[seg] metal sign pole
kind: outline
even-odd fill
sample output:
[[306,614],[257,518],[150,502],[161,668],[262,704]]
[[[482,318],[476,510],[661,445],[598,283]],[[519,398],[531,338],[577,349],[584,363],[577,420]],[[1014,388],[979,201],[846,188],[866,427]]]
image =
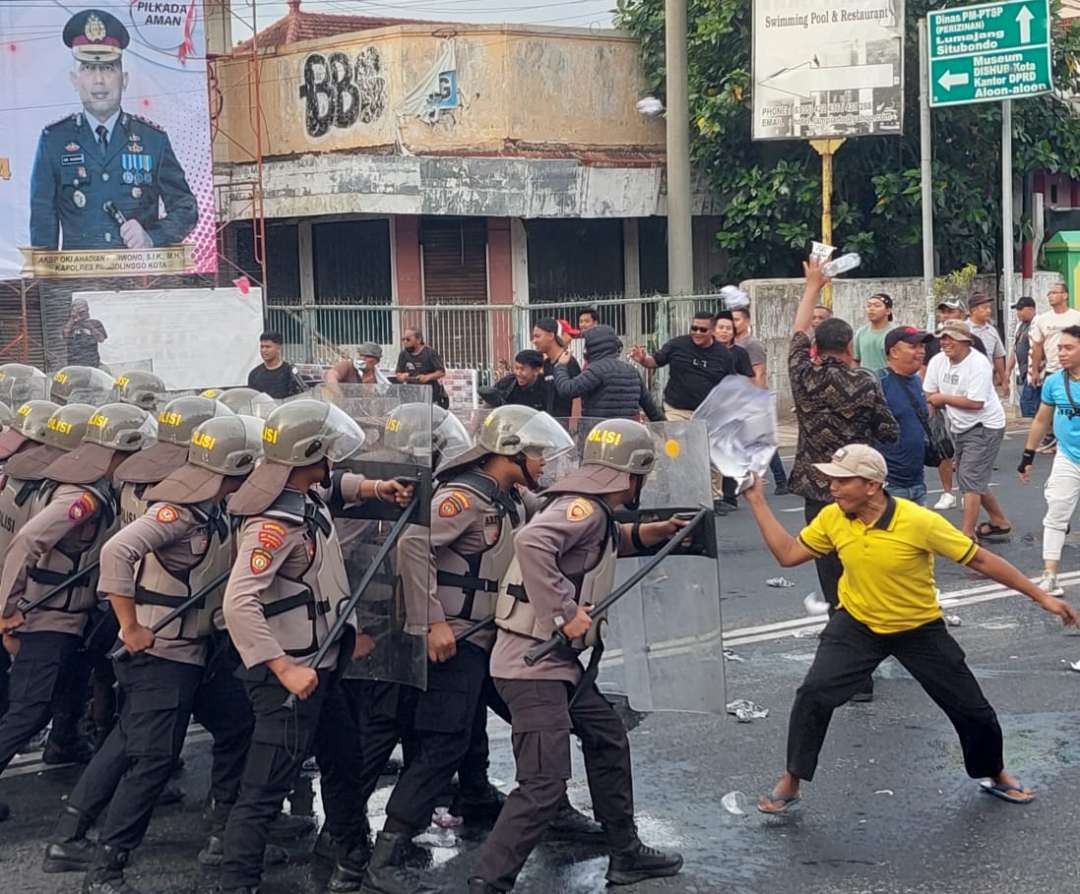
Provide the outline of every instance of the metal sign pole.
[[933,202],[932,185],[932,137],[931,124],[927,26],[925,18],[918,21],[919,56],[920,144],[921,194],[922,244],[923,281],[928,331],[934,331],[936,326],[935,303],[933,297],[934,263]]
[[1003,289],[1004,303],[1003,314],[1009,314],[1013,301],[1014,244],[1013,239],[1013,181],[1012,158],[1012,101],[1007,99],[1002,102],[1002,158],[1001,162],[1002,216],[1003,274],[1004,284]]

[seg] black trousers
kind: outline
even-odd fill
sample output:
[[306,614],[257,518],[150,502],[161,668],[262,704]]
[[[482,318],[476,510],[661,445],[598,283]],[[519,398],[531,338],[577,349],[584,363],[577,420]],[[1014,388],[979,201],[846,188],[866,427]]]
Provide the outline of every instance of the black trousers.
[[351,848],[367,837],[370,829],[360,792],[364,789],[362,735],[365,704],[369,694],[367,681],[342,678],[327,696],[320,723],[317,728],[314,749],[320,772],[320,783],[327,828],[334,840]]
[[7,712],[9,697],[9,671],[11,663],[10,656],[4,648],[0,645],[0,718]]
[[603,826],[614,848],[630,843],[634,835],[634,804],[629,743],[622,721],[594,685],[582,691],[571,706],[574,686],[558,681],[496,679],[496,685],[512,714],[512,744],[515,758],[517,786],[510,795],[499,816],[496,825],[481,848],[475,874],[501,890],[510,890],[528,857],[555,816],[566,791],[566,781],[571,775],[571,731],[581,739],[594,813]]
[[488,719],[487,710],[491,710],[507,723],[511,723],[511,717],[508,706],[499,694],[492,678],[486,673],[480,703],[475,713],[472,731],[467,751],[458,769],[460,786],[463,791],[485,789],[490,783],[488,772],[490,763],[490,748],[487,730]]
[[83,637],[73,634],[46,632],[20,634],[20,648],[18,654],[13,658],[9,681],[9,709],[0,721],[0,773],[15,755],[32,737],[43,729],[57,710],[63,711],[67,704],[65,694],[72,685],[71,676],[78,673],[81,666],[78,656]]
[[[839,604],[838,591],[838,584],[843,572],[843,567],[837,554],[833,552],[824,557],[815,560],[815,564],[822,595],[829,604],[831,611],[835,611]],[[805,499],[804,514],[805,521],[808,525],[831,502],[823,502]]]
[[875,633],[842,610],[834,614],[822,633],[813,664],[798,691],[790,715],[787,752],[787,770],[804,781],[813,778],[832,713],[858,690],[880,662],[891,655],[896,658],[911,674],[949,718],[958,733],[968,774],[973,778],[994,777],[1004,769],[1002,733],[996,715],[967,665],[962,647],[948,634],[944,621],[938,620],[909,631],[885,635]]
[[[205,669],[201,668],[193,697],[178,693],[175,722],[184,734],[191,715],[213,735],[210,796],[223,816],[235,801],[255,720],[244,687],[234,674],[239,658],[225,635],[221,634]],[[132,793],[125,779],[126,774],[134,773],[146,783],[146,777],[135,765],[150,763],[151,759],[133,752],[144,734],[139,731],[140,725],[155,724],[168,737],[167,718],[144,710],[135,711],[126,697],[121,713],[122,721],[112,731],[84,771],[67,803],[93,822],[102,815],[116,794]],[[146,655],[118,662],[118,674],[123,681],[137,680],[142,689],[152,691],[152,686],[189,685],[189,673],[178,674],[171,666],[178,663]],[[144,797],[135,792],[136,806],[116,810],[145,811]],[[134,726],[136,741],[132,742],[128,733]],[[143,695],[138,698],[145,704],[148,697]],[[172,700],[162,695],[161,702]],[[137,846],[136,840],[125,849]]]
[[416,832],[427,826],[439,797],[463,764],[476,737],[478,714],[486,724],[472,754],[471,775],[463,771],[462,786],[487,784],[486,707],[483,703],[485,684],[490,680],[488,651],[466,642],[459,644],[456,654],[446,662],[428,664],[428,690],[417,693],[413,728],[415,732],[416,750],[394,788],[386,808],[389,831]]
[[221,872],[221,888],[256,887],[260,882],[268,829],[298,777],[304,760],[310,752],[325,704],[337,683],[336,674],[328,670],[318,672],[319,682],[315,692],[307,700],[297,700],[293,708],[285,708],[288,692],[267,668],[260,666],[244,673],[244,681],[255,719],[252,740],[244,767],[238,799],[229,814],[224,837],[225,856]]

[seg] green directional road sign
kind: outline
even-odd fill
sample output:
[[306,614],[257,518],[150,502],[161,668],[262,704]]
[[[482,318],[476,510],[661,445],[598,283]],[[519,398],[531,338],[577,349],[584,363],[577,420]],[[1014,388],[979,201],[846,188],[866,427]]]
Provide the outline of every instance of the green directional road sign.
[[927,12],[931,106],[945,106],[1023,98],[1052,91],[1049,0],[1009,0],[1005,2],[956,7]]

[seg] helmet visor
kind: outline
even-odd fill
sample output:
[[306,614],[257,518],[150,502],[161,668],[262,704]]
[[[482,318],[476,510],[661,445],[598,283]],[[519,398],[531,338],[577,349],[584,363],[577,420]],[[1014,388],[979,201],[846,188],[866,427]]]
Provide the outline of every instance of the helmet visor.
[[437,424],[433,432],[433,443],[438,451],[440,459],[444,461],[458,455],[471,447],[473,441],[461,420],[451,412],[444,412],[442,420]]
[[323,437],[325,445],[325,454],[331,462],[340,462],[356,454],[364,446],[365,436],[359,424],[338,407],[333,405],[328,405],[328,413],[323,424]]
[[535,456],[542,456],[547,463],[573,451],[574,443],[568,432],[555,419],[545,412],[539,412],[519,429],[517,435],[520,440],[520,450]]

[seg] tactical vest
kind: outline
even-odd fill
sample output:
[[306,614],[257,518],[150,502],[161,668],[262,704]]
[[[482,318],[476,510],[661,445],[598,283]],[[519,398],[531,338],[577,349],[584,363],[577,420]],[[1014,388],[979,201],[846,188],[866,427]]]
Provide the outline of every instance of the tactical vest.
[[467,471],[439,484],[439,491],[450,488],[470,491],[491,505],[498,518],[499,534],[495,542],[476,553],[464,553],[450,546],[440,547],[435,552],[437,595],[447,617],[475,621],[492,618],[501,582],[513,560],[513,534],[523,523],[524,507],[516,497],[502,492],[494,480],[485,475]]
[[285,653],[293,657],[305,657],[315,653],[327,636],[339,606],[348,599],[350,593],[345,565],[336,531],[327,506],[311,492],[305,495],[287,489],[259,516],[284,521],[291,525],[304,525],[316,546],[307,568],[296,578],[287,577],[279,571],[274,580],[259,596],[263,612],[273,635]]
[[215,505],[185,506],[195,517],[200,526],[190,533],[202,530],[208,537],[207,549],[197,564],[184,572],[174,574],[167,569],[156,552],[150,552],[141,560],[136,576],[135,600],[137,621],[145,627],[152,627],[194,595],[202,591],[213,581],[226,574],[223,579],[180,617],[171,622],[154,635],[159,638],[173,640],[196,640],[210,635],[223,627],[221,613],[222,597],[233,558],[233,540],[230,526],[220,507]]
[[[118,527],[118,498],[108,478],[103,478],[92,484],[79,486],[95,498],[99,508],[92,523],[95,527],[92,540],[81,553],[67,553],[58,544],[44,556],[37,565],[28,569],[26,588],[23,601],[31,603],[79,571],[98,562],[101,548]],[[97,572],[92,570],[70,586],[59,592],[38,610],[71,613],[85,613],[95,608],[98,600],[96,592]],[[52,502],[58,483],[47,479],[38,490],[33,502],[31,518]]]
[[126,482],[121,487],[119,500],[120,512],[120,528],[124,527],[144,515],[148,508],[148,503],[143,497],[144,493],[151,485],[147,484]]
[[[547,641],[556,631],[554,625],[538,618],[525,590],[519,562],[516,554],[500,585],[495,612],[496,627],[541,641]],[[585,572],[574,575],[566,575],[575,587],[574,599],[579,605],[596,603],[610,593],[613,588],[619,544],[618,530],[609,507],[602,501],[590,496],[585,496],[603,511],[608,521],[607,535],[596,564]],[[581,650],[591,647],[596,642],[601,624],[595,622],[583,637],[574,640],[571,645],[574,649]]]
[[30,517],[35,507],[36,497],[42,484],[41,480],[28,481],[0,475],[0,532],[0,563],[6,555],[14,537]]

